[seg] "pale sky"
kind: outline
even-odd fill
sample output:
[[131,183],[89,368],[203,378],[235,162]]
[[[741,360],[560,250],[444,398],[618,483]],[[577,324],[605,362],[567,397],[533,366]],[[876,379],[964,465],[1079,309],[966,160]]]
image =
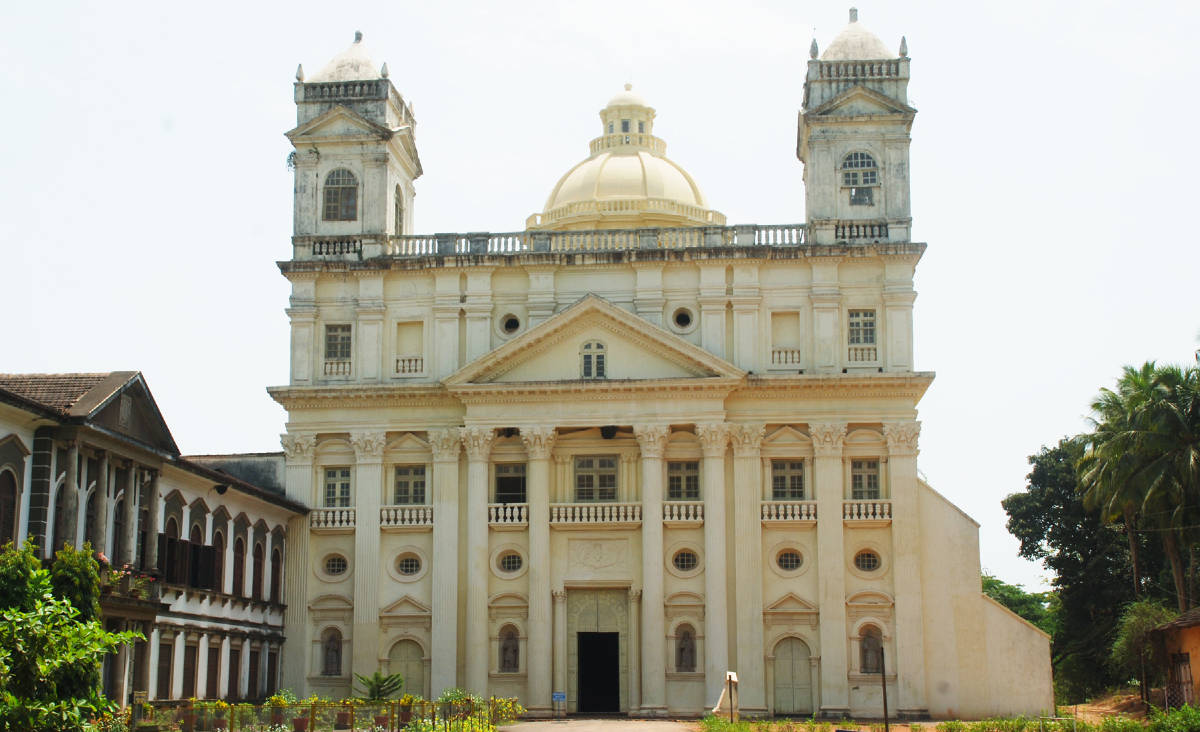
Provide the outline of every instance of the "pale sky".
[[[283,132],[295,125],[292,80],[299,62],[311,75],[363,30],[367,46],[414,109],[424,176],[417,181],[416,232],[517,231],[599,132],[598,111],[626,80],[658,110],[655,131],[730,223],[803,223],[802,166],[795,157],[796,123],[810,39],[825,47],[846,22],[848,3],[649,0],[628,4],[560,2],[405,2],[0,3],[0,248],[0,310],[6,317],[0,372],[141,370],[184,453],[276,451],[286,415],[264,391],[288,379],[287,285],[274,263],[290,256],[292,182]],[[1127,362],[1190,362],[1200,341],[1200,226],[1196,218],[1197,38],[1200,4],[1192,2],[881,2],[859,1],[861,22],[895,49],[906,34],[912,63],[911,102],[917,109],[911,156],[914,238],[930,246],[917,270],[916,361],[938,376],[920,406],[922,470],[933,486],[979,522],[983,566],[1008,581],[1040,588],[1046,571],[1017,557],[999,500],[1024,486],[1028,454],[1082,428],[1088,402]]]

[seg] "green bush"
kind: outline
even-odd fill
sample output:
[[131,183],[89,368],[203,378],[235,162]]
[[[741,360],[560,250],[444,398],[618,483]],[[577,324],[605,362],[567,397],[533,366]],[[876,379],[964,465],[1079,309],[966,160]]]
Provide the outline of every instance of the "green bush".
[[1200,709],[1192,706],[1184,706],[1165,712],[1155,709],[1151,709],[1150,721],[1147,727],[1147,732],[1200,732]]

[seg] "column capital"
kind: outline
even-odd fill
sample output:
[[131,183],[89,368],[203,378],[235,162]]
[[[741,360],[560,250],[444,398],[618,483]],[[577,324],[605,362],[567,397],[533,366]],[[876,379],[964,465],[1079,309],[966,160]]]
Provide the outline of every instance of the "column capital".
[[734,423],[727,426],[735,457],[753,457],[758,455],[765,432],[765,425],[761,423]]
[[810,423],[808,426],[809,434],[813,441],[814,451],[817,456],[832,457],[841,456],[843,443],[847,430],[846,423]]
[[642,595],[642,589],[630,589],[628,595],[629,599],[634,602],[640,602]]
[[432,449],[434,460],[439,461],[457,462],[462,446],[458,427],[429,430],[426,435]]
[[520,426],[520,435],[530,459],[544,460],[550,457],[557,436],[556,429],[552,426],[539,425],[535,426]]
[[921,424],[919,421],[884,423],[883,432],[887,442],[890,456],[914,456],[919,453],[918,442]]
[[280,435],[280,441],[287,460],[299,462],[311,460],[315,450],[316,440],[315,434],[301,434],[285,433]]
[[382,432],[357,432],[351,434],[351,445],[359,462],[377,462],[381,460],[386,443],[386,434]]
[[633,428],[643,458],[662,458],[670,432],[670,426],[666,424],[635,424]]
[[565,603],[567,595],[566,590],[565,589],[561,590],[552,590],[552,596],[555,603]]
[[723,457],[729,440],[729,426],[721,421],[720,422],[696,424],[696,434],[701,444],[702,450],[705,457]]
[[474,427],[463,427],[460,432],[461,438],[467,452],[469,461],[485,461],[489,458],[491,449],[495,439],[495,432],[493,428],[473,426]]

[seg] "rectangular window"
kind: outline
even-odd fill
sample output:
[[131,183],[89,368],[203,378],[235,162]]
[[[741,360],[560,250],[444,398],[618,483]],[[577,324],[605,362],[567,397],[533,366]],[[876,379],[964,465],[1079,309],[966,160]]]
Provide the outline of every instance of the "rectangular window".
[[617,456],[587,456],[575,458],[575,502],[616,501]]
[[631,127],[630,126],[630,120],[621,120],[621,132],[626,133],[630,132]]
[[325,469],[324,494],[324,507],[349,507],[351,503],[351,471],[349,467],[338,467]]
[[640,133],[644,133],[645,131],[645,125],[644,121],[639,121],[638,124],[638,132]]
[[849,310],[849,345],[876,345],[875,310]]
[[349,324],[325,325],[325,360],[347,360],[351,359],[352,345],[351,327]]
[[849,190],[849,204],[852,206],[874,206],[873,197],[874,187],[851,187]]
[[497,463],[495,467],[495,480],[494,503],[523,503],[527,502],[526,485],[526,463]]
[[804,462],[800,460],[772,460],[772,501],[805,500],[804,485]]
[[695,461],[687,461],[683,462],[669,462],[667,471],[668,495],[668,500],[696,500],[700,498],[699,483],[699,463]]
[[426,501],[426,467],[422,465],[396,465],[395,470],[395,477],[393,501],[394,505],[424,505]]
[[403,322],[397,324],[395,350],[396,356],[395,371],[396,375],[419,374],[424,373],[423,344],[423,322]]
[[867,460],[851,460],[851,496],[853,500],[876,500],[880,498],[879,467],[879,460],[871,459]]

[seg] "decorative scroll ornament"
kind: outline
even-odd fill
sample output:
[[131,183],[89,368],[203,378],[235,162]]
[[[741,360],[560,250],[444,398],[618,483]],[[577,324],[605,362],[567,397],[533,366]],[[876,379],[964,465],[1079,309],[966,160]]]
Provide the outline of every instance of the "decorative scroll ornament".
[[431,446],[433,454],[435,460],[446,461],[457,461],[462,448],[459,427],[429,430],[427,434],[428,441]]
[[888,423],[883,424],[883,430],[888,446],[890,455],[915,455],[919,453],[918,442],[921,422],[917,421],[910,422]]
[[735,456],[743,457],[758,456],[762,441],[765,434],[765,425],[761,423],[737,423],[729,425],[729,434]]
[[705,457],[723,457],[729,440],[729,427],[724,423],[704,423],[696,426],[696,434],[701,444],[702,450]]
[[664,454],[666,443],[670,433],[670,426],[663,424],[640,424],[633,427],[635,436],[638,442],[643,457],[654,458],[661,458]]
[[841,456],[843,444],[847,431],[847,427],[845,423],[809,423],[809,434],[812,440],[815,454],[819,456]]
[[280,435],[281,442],[285,455],[288,460],[297,460],[311,457],[315,449],[316,441],[315,435],[307,434],[285,434]]
[[352,433],[350,441],[357,459],[381,459],[386,443],[386,434],[382,432],[365,432],[363,433]]
[[470,460],[475,461],[483,461],[488,459],[495,436],[495,430],[491,428],[477,427],[463,427],[461,431],[461,438]]
[[520,435],[530,459],[546,459],[550,457],[557,434],[554,427],[545,426],[520,427]]

